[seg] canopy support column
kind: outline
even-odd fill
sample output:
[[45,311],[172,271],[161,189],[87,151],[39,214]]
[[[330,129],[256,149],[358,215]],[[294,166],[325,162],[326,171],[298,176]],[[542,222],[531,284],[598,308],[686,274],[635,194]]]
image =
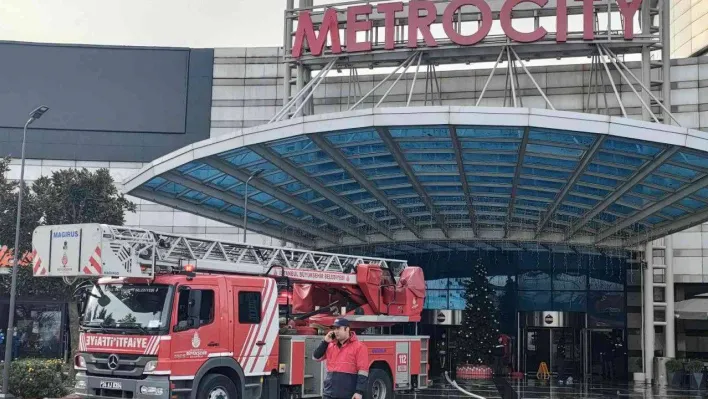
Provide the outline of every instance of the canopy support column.
[[652,381],[653,373],[653,363],[655,347],[654,309],[653,292],[653,241],[648,241],[645,246],[645,267],[643,271],[643,303],[644,323],[643,327],[644,343],[643,351],[645,380],[649,385]]
[[665,356],[669,358],[675,358],[675,301],[674,282],[673,259],[673,239],[672,235],[665,236],[665,263],[666,267],[665,272],[665,282],[666,286],[665,291],[666,313],[665,318],[666,322],[665,333]]

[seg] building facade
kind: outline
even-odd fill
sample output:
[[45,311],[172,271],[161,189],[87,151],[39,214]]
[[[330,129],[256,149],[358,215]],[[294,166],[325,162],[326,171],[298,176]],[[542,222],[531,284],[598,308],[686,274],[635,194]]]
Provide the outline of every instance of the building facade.
[[[292,90],[288,46],[273,48],[167,49],[37,45],[6,43],[0,45],[0,55],[10,60],[10,72],[0,77],[0,84],[10,88],[0,95],[0,154],[14,157],[8,178],[19,179],[18,151],[24,114],[40,101],[52,109],[30,132],[26,178],[30,181],[63,168],[107,168],[126,192],[136,188],[121,185],[183,151],[192,151],[223,139],[249,141],[255,129],[273,122]],[[573,343],[569,358],[578,373],[602,374],[602,354],[615,338],[621,338],[628,348],[622,368],[626,373],[642,370],[642,267],[636,255],[621,248],[585,250],[542,242],[520,243],[502,239],[474,245],[435,238],[405,244],[372,246],[332,245],[327,250],[376,252],[391,257],[401,257],[424,267],[429,285],[425,308],[432,312],[460,310],[464,305],[461,283],[479,261],[486,264],[490,283],[495,287],[503,333],[513,337],[516,346],[515,369],[531,372],[542,359],[553,356],[559,336]],[[522,65],[503,61],[499,67],[510,72],[493,75],[491,62],[478,66],[459,63],[417,73],[407,68],[394,86],[380,85],[389,72],[372,68],[334,69],[314,87],[307,113],[335,125],[356,101],[362,100],[361,108],[446,107],[511,107],[648,120],[642,101],[620,67],[610,68],[594,58],[585,62],[528,67],[517,73]],[[685,30],[700,26],[700,18],[682,28],[687,0],[676,3],[672,10],[672,52],[677,59],[672,59],[668,85],[672,123],[708,136],[708,56],[688,56],[701,53],[692,42],[681,42]],[[126,224],[155,230],[240,242],[242,231],[235,223],[225,223],[132,195],[139,211],[126,215]],[[676,301],[708,291],[708,224],[699,224],[674,234],[671,250]],[[676,324],[676,354],[685,357],[708,357],[707,321],[685,320]],[[665,172],[662,181],[646,185],[672,194],[693,180]],[[254,230],[247,233],[248,243],[271,245],[304,245]],[[554,331],[537,322],[538,312],[550,312],[567,320]],[[656,244],[651,262],[661,265],[667,260],[666,249]],[[427,327],[438,343],[455,327]],[[656,326],[656,349],[662,353],[664,327]],[[380,223],[395,229],[388,215],[378,216],[379,209],[370,209]],[[643,75],[640,62],[626,62],[630,74]],[[435,224],[430,214],[421,211],[416,222]],[[190,167],[176,163],[168,171],[191,173]],[[452,220],[465,211],[450,208],[445,220]],[[431,159],[411,164],[421,169],[437,160]],[[666,301],[661,290],[655,290],[654,302]],[[655,275],[657,286],[665,282],[665,276]],[[335,181],[328,188],[355,183]],[[277,201],[253,197],[257,204]],[[164,188],[176,184],[165,181],[155,185]],[[659,83],[659,70],[652,70],[652,77]],[[530,217],[538,210],[526,203]],[[431,183],[448,183],[441,177]],[[308,215],[294,215],[304,221]],[[336,128],[346,132],[346,124]],[[700,165],[691,170],[703,172]],[[272,140],[284,139],[273,134]]]
[[708,5],[705,1],[697,0],[678,0],[671,3],[671,48],[672,58],[681,58],[704,55],[708,50]]

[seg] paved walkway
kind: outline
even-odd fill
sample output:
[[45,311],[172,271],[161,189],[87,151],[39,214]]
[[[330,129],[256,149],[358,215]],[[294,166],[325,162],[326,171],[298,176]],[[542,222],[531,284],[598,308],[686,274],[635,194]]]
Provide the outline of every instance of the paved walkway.
[[[628,384],[584,383],[575,383],[569,386],[561,386],[554,382],[550,383],[533,380],[511,380],[499,378],[492,380],[479,380],[471,382],[458,382],[459,385],[470,392],[488,399],[563,399],[567,398],[578,399],[622,398],[627,399],[669,399],[708,398],[708,391],[680,390],[670,388],[648,387],[641,385]],[[398,395],[397,398],[404,399],[461,398],[470,398],[445,382],[436,381],[433,387],[414,394]]]

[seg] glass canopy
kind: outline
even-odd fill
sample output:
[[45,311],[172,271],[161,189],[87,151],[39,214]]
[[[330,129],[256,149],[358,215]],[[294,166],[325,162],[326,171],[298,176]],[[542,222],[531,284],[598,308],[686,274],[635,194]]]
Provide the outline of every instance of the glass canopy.
[[[267,127],[241,136],[242,145],[231,145],[239,135],[194,146],[187,159],[183,150],[155,162],[127,183],[129,194],[241,227],[247,194],[248,229],[312,248],[336,248],[374,244],[437,243],[447,249],[456,242],[469,247],[522,248],[539,244],[585,247],[629,247],[708,220],[708,152],[655,139],[656,131],[643,140],[612,133],[612,121],[609,135],[584,130],[581,121],[568,130],[565,122],[560,126],[460,124],[406,124],[405,115],[395,124],[375,124],[327,130],[327,121],[318,116],[322,127],[303,132],[302,124],[276,139],[257,138]],[[165,166],[168,159],[174,167]]]

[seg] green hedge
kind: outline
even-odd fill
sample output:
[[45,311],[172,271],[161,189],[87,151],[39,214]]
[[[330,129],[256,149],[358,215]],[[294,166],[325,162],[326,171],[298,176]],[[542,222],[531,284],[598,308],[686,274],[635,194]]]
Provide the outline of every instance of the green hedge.
[[67,386],[66,365],[60,360],[34,359],[21,359],[12,361],[10,371],[9,392],[18,398],[27,399],[60,398],[65,396],[69,393]]
[[702,371],[704,366],[703,362],[699,360],[693,359],[692,359],[687,362],[686,361],[685,367],[686,371],[690,373],[698,373]]
[[680,360],[674,359],[672,359],[666,362],[666,366],[667,372],[677,372],[683,370],[683,364]]

